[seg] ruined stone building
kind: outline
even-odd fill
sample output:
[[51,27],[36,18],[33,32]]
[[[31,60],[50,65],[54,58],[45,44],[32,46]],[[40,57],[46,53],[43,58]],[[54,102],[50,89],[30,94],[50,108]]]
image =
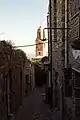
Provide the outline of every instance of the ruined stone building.
[[[79,51],[76,52],[71,46],[73,45],[74,41],[76,41],[80,40],[80,0],[51,0],[52,8],[51,6],[51,14],[52,12],[51,21],[51,27],[54,28],[64,28],[62,29],[52,29],[52,60],[53,62],[52,67],[52,71],[53,89],[53,100],[54,108],[60,108],[61,118],[61,120],[66,118],[72,120],[79,120],[80,118],[80,103],[79,105],[80,95],[79,97],[80,91],[79,80],[77,76],[79,76],[80,72],[79,71],[79,60],[80,60],[78,56],[79,56]],[[48,29],[48,46],[49,62],[51,58],[50,54],[51,54],[50,48],[51,44],[50,39],[50,31]],[[65,78],[65,70],[67,74],[67,69],[67,67],[70,71],[70,65],[72,69],[72,74],[68,74],[67,75]],[[49,13],[50,11],[48,11],[47,26],[50,27],[50,15]],[[77,59],[75,60],[74,61],[74,56]],[[65,28],[71,28],[69,29],[63,29]],[[54,73],[57,73],[57,77],[56,79],[56,74]],[[67,43],[68,41],[68,45]],[[68,50],[67,48],[68,46]]]

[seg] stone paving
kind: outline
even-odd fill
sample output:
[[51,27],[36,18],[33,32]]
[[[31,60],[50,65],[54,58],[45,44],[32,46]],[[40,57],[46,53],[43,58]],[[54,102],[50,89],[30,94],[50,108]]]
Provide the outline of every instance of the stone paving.
[[51,110],[50,110],[48,105],[46,105],[43,101],[43,96],[41,94],[45,93],[44,92],[43,88],[37,88],[37,89],[31,92],[25,99],[23,105],[19,110],[16,115],[11,119],[14,120],[60,120],[59,116],[59,112],[51,112]]

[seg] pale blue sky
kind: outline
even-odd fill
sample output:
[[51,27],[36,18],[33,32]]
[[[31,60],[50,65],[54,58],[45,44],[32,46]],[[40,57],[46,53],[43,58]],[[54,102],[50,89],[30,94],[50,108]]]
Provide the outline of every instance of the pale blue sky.
[[[46,25],[46,24],[45,20],[46,22],[47,8],[48,0],[0,0],[0,33],[4,32],[4,35],[0,36],[0,39],[6,39],[6,40],[8,39],[13,41],[16,45],[33,44],[35,43],[36,35],[36,31],[40,24],[40,23],[45,25]],[[23,50],[29,54],[34,54],[35,47],[32,47],[28,48],[24,48]]]

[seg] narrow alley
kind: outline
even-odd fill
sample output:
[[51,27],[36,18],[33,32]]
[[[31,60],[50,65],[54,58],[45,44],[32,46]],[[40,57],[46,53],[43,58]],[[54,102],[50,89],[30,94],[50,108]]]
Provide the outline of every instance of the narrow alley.
[[44,92],[44,88],[38,88],[32,91],[28,94],[28,97],[26,97],[21,108],[19,110],[15,116],[12,116],[14,117],[10,120],[59,120],[60,119],[59,114],[59,112],[51,112],[48,105],[46,105],[43,101],[43,95],[42,95]]

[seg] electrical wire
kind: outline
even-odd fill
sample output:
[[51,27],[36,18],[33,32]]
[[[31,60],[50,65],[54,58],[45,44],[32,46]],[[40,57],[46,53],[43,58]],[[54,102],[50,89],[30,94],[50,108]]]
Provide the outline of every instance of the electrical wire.
[[[33,44],[28,45],[16,46],[12,46],[12,48],[16,48],[23,47],[29,47],[38,45],[47,43],[49,42],[41,42],[43,43]],[[9,48],[11,47],[7,47],[5,48]],[[54,43],[54,41],[51,42]],[[4,48],[3,47],[3,49],[4,49]]]
[[43,43],[41,43],[28,45],[18,46],[13,46],[13,48],[24,47],[29,47],[42,44],[49,43],[47,42]]

